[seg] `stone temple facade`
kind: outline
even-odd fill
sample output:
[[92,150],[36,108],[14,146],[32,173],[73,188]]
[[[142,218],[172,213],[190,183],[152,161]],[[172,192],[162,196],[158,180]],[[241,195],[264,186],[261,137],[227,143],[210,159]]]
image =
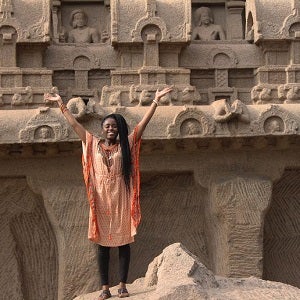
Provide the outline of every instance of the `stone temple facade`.
[[[99,124],[104,115],[113,112],[123,114],[132,129],[147,110],[157,88],[173,85],[173,92],[163,98],[143,137],[141,156],[142,222],[132,250],[130,281],[145,274],[148,264],[170,243],[181,242],[215,273],[223,276],[242,277],[253,276],[300,286],[300,4],[297,0],[87,0],[0,0],[0,236],[1,240],[0,257],[1,268],[0,285],[1,299],[50,299],[69,300],[79,295],[100,289],[96,259],[96,246],[87,240],[88,207],[81,166],[81,143],[56,106],[43,100],[43,93],[58,91],[72,113],[90,132],[99,133]],[[112,252],[111,283],[117,283],[117,253]]]

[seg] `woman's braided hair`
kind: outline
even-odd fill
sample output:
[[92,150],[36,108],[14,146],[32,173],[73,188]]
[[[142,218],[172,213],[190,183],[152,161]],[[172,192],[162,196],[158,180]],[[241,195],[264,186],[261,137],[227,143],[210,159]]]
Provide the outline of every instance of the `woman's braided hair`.
[[131,154],[128,138],[128,125],[126,121],[122,115],[118,114],[109,114],[103,118],[102,123],[101,121],[101,126],[103,126],[104,121],[109,118],[111,118],[115,120],[117,124],[118,132],[120,143],[122,155],[122,174],[124,178],[125,184],[128,190],[129,190],[130,184],[130,179],[132,171],[132,167]]

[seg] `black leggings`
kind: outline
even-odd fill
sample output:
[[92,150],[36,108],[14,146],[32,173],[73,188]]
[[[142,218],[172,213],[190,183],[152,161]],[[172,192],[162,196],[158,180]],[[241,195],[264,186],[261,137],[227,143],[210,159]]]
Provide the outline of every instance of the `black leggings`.
[[[98,264],[100,273],[101,283],[103,285],[108,285],[109,283],[109,275],[108,277],[109,271],[110,248],[111,247],[106,247],[104,246],[98,245]],[[119,270],[120,282],[126,283],[129,269],[130,257],[130,246],[131,245],[127,244],[125,245],[117,247],[119,248]]]

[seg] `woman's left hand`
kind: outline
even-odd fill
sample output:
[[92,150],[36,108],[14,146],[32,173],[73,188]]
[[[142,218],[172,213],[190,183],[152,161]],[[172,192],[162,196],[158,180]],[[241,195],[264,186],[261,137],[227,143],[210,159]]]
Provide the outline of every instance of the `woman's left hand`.
[[157,90],[155,94],[155,100],[158,101],[159,101],[161,97],[165,96],[165,95],[173,90],[173,88],[171,87],[167,87],[162,90],[161,91]]

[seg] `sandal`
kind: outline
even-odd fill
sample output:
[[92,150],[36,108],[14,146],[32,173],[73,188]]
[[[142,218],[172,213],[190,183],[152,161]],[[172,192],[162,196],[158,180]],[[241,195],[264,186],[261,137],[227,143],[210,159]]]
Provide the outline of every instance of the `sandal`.
[[129,295],[128,290],[124,287],[119,289],[118,290],[118,297],[120,298],[129,297]]
[[112,297],[112,296],[109,290],[102,290],[101,294],[99,296],[96,300],[104,300]]

